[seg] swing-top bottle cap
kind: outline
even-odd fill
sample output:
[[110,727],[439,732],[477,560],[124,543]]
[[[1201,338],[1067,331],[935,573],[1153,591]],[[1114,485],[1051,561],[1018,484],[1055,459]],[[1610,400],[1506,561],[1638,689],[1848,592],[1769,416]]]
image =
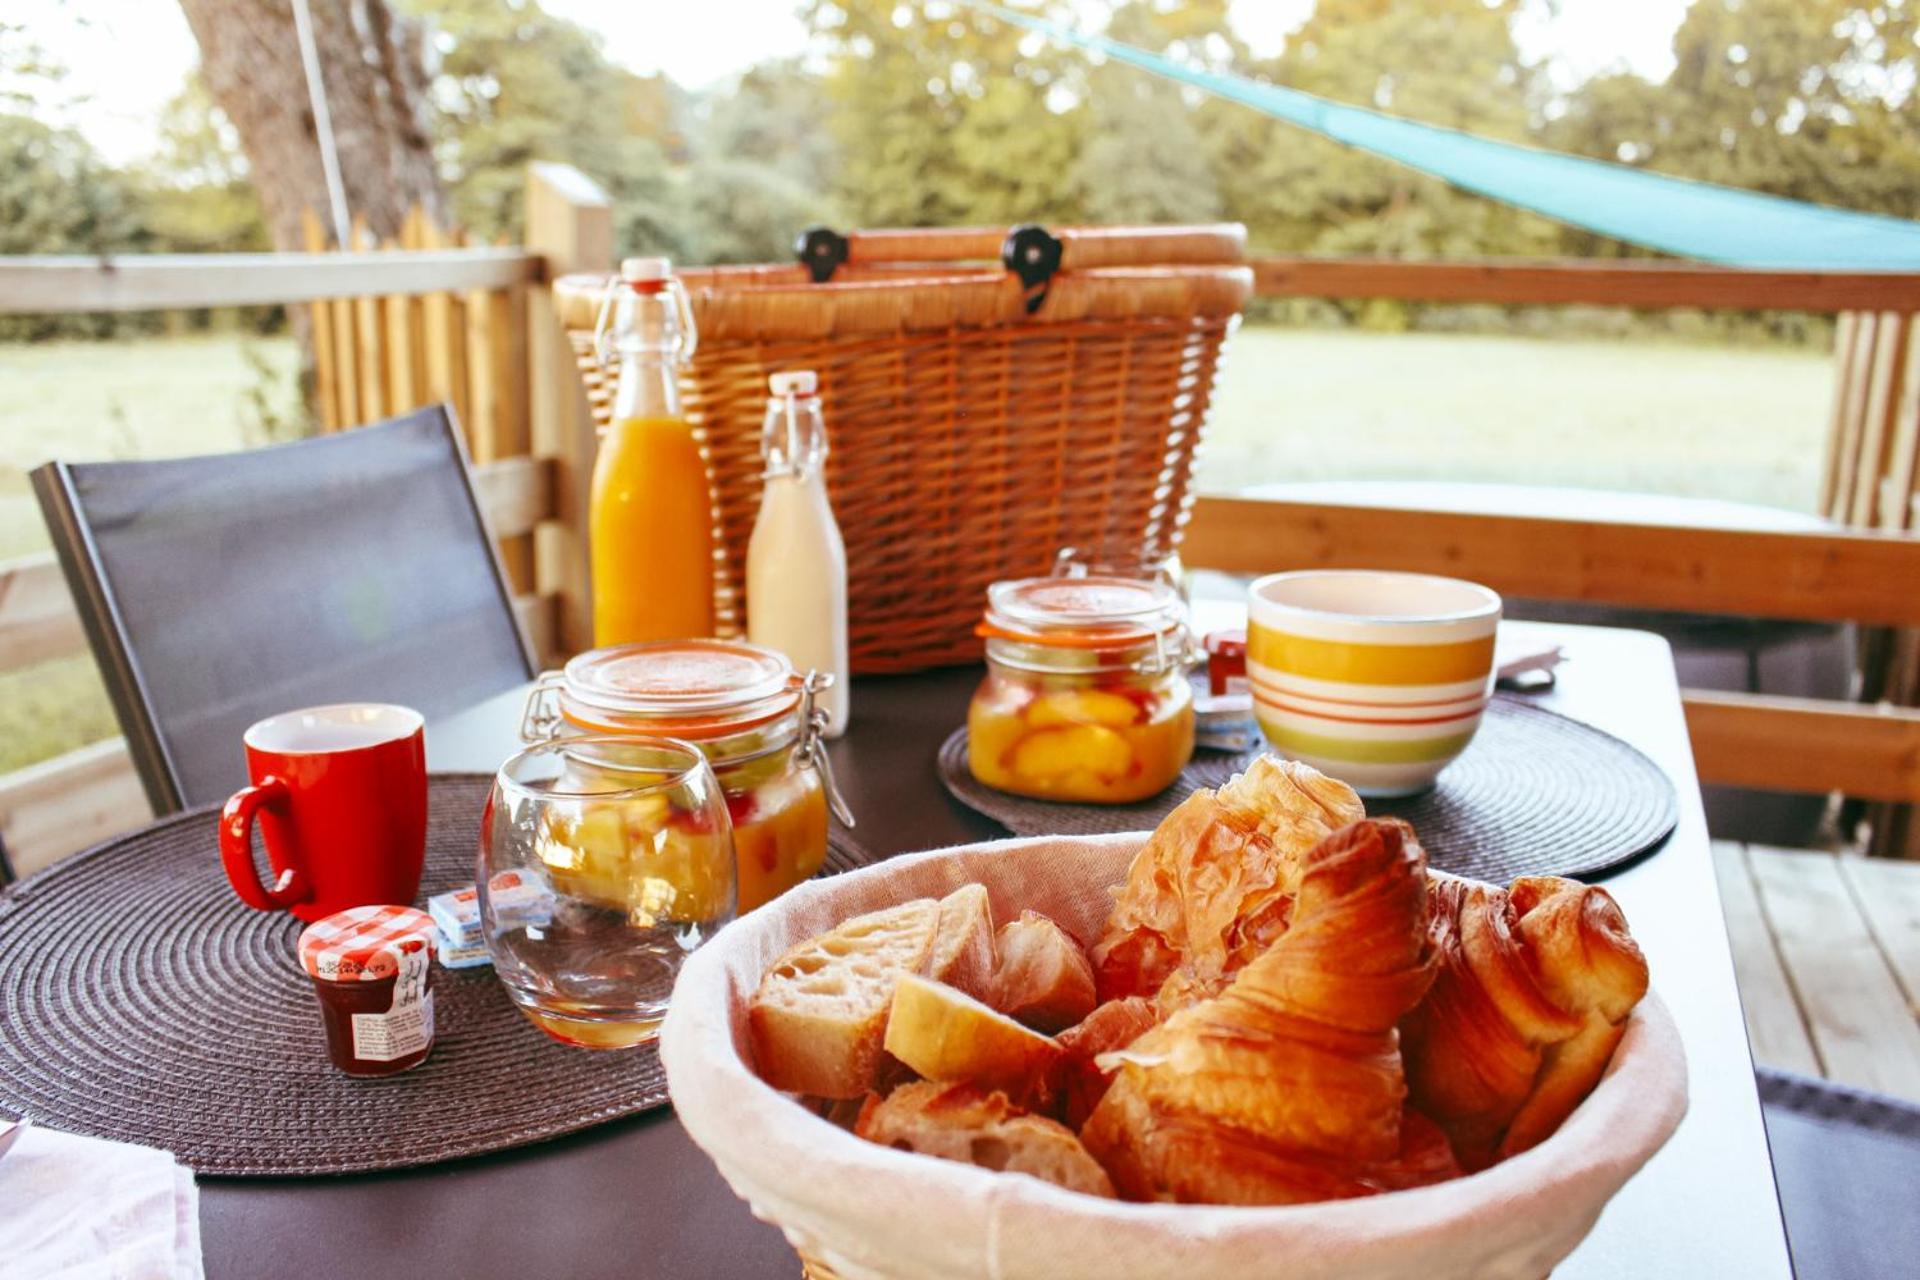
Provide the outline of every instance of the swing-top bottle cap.
[[768,383],[771,395],[775,397],[796,396],[811,396],[817,394],[817,374],[812,371],[793,371],[771,374]]
[[621,278],[628,283],[645,283],[668,280],[672,274],[672,266],[669,258],[657,256],[631,257],[621,260]]

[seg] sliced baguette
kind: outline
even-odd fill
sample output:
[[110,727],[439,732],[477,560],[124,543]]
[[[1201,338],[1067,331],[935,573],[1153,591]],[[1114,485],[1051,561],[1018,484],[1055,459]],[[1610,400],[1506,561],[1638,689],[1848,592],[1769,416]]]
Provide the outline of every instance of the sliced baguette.
[[898,977],[884,1039],[885,1050],[927,1080],[973,1083],[989,1088],[1001,1088],[1022,1099],[1051,1093],[1051,1075],[1063,1057],[1061,1047],[1049,1037],[1038,1034],[958,990],[910,974]]
[[1097,1002],[1093,969],[1079,944],[1050,918],[1032,911],[1023,911],[1019,919],[1002,926],[997,937],[998,960],[990,1003],[1001,1012],[1036,1030],[1052,1034],[1079,1023],[1093,1010]]
[[940,900],[940,916],[932,957],[926,976],[980,999],[989,999],[996,968],[995,936],[987,891],[983,885],[975,883],[964,886]]
[[870,1098],[857,1120],[854,1133],[876,1143],[998,1171],[1024,1173],[1070,1190],[1113,1199],[1113,1183],[1072,1132],[1051,1119],[1022,1113],[1003,1093],[985,1092],[972,1085],[929,1082],[903,1086],[884,1099]]
[[776,1088],[831,1099],[857,1098],[874,1086],[897,978],[924,971],[933,952],[940,915],[939,902],[921,898],[889,909],[857,917],[792,949],[765,974],[749,1005],[748,1020],[756,1064],[763,1079]]

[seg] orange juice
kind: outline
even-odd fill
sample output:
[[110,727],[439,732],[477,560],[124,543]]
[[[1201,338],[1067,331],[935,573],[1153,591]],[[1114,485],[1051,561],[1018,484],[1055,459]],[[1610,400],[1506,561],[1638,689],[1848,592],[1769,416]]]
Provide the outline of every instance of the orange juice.
[[712,531],[707,476],[690,423],[679,417],[655,416],[620,419],[606,433],[592,477],[590,516],[591,571],[594,589],[594,632],[596,647],[641,641],[705,636],[712,633]]
[[664,258],[633,258],[623,261],[620,280],[611,283],[595,342],[602,363],[619,367],[611,426],[602,440],[592,475],[589,526],[596,648],[645,641],[704,637],[713,632],[713,533],[708,477],[692,427],[680,410],[676,370],[692,358],[697,341],[690,301]]

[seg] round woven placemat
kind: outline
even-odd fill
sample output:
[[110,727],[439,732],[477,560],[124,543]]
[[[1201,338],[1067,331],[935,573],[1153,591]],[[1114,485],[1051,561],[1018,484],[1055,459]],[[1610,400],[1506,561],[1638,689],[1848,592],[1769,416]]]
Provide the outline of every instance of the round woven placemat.
[[[1414,825],[1434,867],[1504,885],[1516,876],[1551,874],[1591,879],[1660,845],[1677,822],[1677,798],[1665,772],[1635,748],[1590,726],[1514,698],[1495,697],[1470,748],[1441,775],[1435,787],[1415,797],[1367,800],[1368,814],[1399,816]],[[945,740],[937,757],[941,780],[957,799],[1021,835],[1088,834],[1150,829],[1197,788],[1219,786],[1243,770],[1258,753],[1199,752],[1171,788],[1146,802],[1113,806],[1051,802],[1009,795],[978,783],[967,768],[965,728]]]
[[[352,1079],[330,1067],[311,985],[293,957],[300,921],[243,907],[226,883],[217,850],[215,808],[204,808],[169,818],[73,857],[0,895],[0,1106],[59,1129],[164,1148],[201,1174],[234,1176],[344,1173],[421,1165],[538,1142],[662,1105],[668,1095],[654,1047],[593,1053],[557,1044],[524,1020],[488,967],[435,971],[436,1041],[422,1066],[385,1079]],[[477,826],[492,779],[477,775],[435,775],[430,785],[428,849],[421,897],[473,882]],[[839,872],[871,860],[835,829],[826,867]]]

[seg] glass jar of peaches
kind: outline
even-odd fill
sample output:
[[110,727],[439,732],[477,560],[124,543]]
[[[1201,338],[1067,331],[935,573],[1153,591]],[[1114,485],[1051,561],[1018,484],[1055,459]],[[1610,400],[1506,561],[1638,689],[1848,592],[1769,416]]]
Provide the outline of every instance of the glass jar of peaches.
[[1192,756],[1195,732],[1192,692],[1187,677],[1191,644],[1178,594],[1168,583],[1092,576],[1015,580],[993,584],[980,634],[985,638],[988,673],[972,699],[968,716],[969,769],[977,780],[1002,791],[1047,799],[1097,803],[1128,803],[1154,795],[1175,781]]
[[814,701],[828,676],[798,673],[782,654],[743,641],[700,639],[615,646],[579,654],[561,671],[543,675],[528,699],[521,736],[531,743],[563,735],[629,734],[681,738],[702,748],[724,793],[734,832],[739,910],[744,914],[818,872],[827,851],[829,807],[849,827],[853,821],[834,788],[820,736],[826,718]]

